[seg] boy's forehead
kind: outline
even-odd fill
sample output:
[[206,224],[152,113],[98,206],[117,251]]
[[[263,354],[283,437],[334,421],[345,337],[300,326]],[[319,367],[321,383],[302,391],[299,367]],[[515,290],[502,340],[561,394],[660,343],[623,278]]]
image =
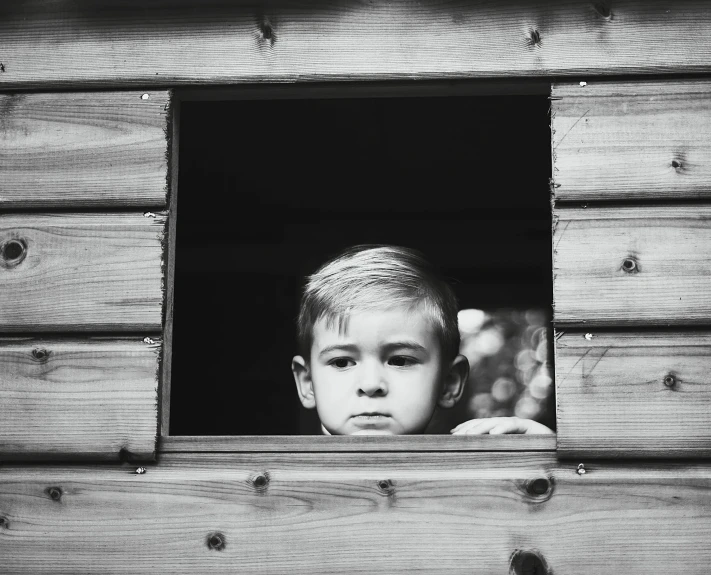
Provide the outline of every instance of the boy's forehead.
[[382,309],[354,310],[347,314],[321,317],[314,325],[313,338],[314,347],[319,348],[339,342],[354,344],[362,342],[384,344],[394,341],[410,341],[418,343],[424,347],[429,347],[437,343],[433,319],[420,307],[398,306]]

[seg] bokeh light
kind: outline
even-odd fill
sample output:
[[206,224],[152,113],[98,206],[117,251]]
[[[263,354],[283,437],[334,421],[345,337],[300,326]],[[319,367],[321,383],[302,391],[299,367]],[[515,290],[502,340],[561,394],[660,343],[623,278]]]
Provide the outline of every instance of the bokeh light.
[[452,409],[438,412],[428,428],[428,433],[445,433],[461,422],[476,418],[516,416],[535,420],[555,430],[555,407],[549,336],[550,332],[550,314],[544,310],[502,310],[491,312],[475,309],[467,309],[459,311],[459,324],[461,339],[460,353],[468,358],[470,365],[469,379],[462,400]]

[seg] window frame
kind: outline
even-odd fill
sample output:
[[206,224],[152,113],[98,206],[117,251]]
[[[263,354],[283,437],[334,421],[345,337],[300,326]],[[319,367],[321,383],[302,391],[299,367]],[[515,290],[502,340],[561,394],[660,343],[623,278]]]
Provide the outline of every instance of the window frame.
[[361,436],[328,437],[320,435],[246,435],[214,436],[208,435],[170,436],[170,411],[176,235],[176,223],[178,215],[178,154],[180,138],[180,111],[182,102],[236,101],[255,100],[413,97],[544,95],[550,97],[552,80],[544,77],[504,79],[331,82],[283,84],[247,84],[239,86],[181,87],[172,90],[170,122],[168,128],[170,142],[168,220],[168,240],[166,244],[165,271],[166,300],[163,322],[163,344],[158,401],[158,424],[157,453],[302,452],[495,452],[556,452],[557,434],[474,435],[468,436],[423,435],[375,437]]

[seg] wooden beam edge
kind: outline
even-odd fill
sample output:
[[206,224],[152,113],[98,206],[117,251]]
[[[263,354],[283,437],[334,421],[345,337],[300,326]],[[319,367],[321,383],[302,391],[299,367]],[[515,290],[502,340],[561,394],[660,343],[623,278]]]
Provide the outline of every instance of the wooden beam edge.
[[556,452],[556,434],[536,435],[516,434],[514,435],[477,435],[461,436],[441,435],[395,436],[378,437],[374,436],[161,436],[158,442],[157,453],[228,452],[384,452],[389,451],[426,452],[449,451],[494,452]]

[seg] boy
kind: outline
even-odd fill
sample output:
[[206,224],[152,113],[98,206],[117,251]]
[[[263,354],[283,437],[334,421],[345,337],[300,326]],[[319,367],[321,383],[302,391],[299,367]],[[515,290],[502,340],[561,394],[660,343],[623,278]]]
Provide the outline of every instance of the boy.
[[[446,409],[454,406],[462,395],[469,371],[468,359],[459,354],[458,306],[452,290],[425,259],[414,250],[391,246],[356,246],[329,261],[308,278],[302,299],[297,325],[299,352],[292,360],[292,369],[301,402],[308,409],[317,409],[324,434],[398,435],[423,433],[438,407]],[[499,417],[468,421],[451,430],[453,434],[552,433],[550,429],[534,421],[515,417]]]

